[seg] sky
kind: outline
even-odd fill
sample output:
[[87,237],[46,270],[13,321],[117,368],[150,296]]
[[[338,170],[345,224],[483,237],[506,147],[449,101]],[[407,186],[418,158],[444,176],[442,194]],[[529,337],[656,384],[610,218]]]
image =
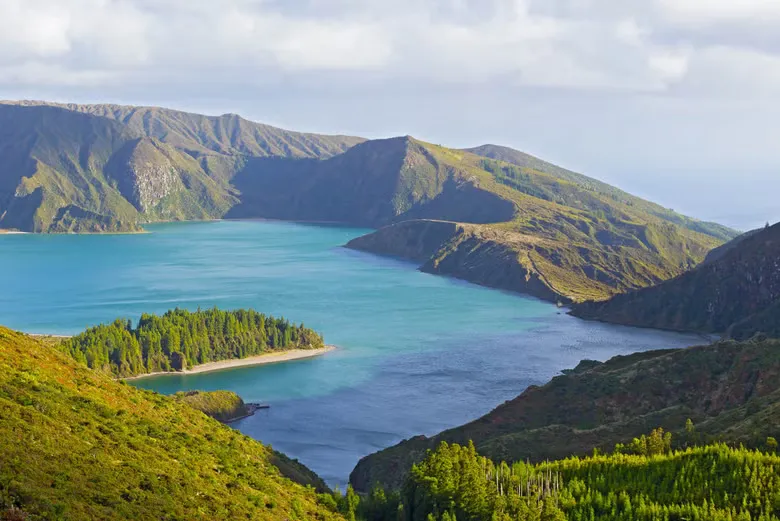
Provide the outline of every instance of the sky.
[[780,0],[219,0],[0,0],[0,98],[163,106],[208,114],[236,113],[253,120],[301,131],[352,134],[370,138],[409,134],[427,141],[458,148],[493,143],[509,146],[597,178],[681,212],[745,229],[780,220]]

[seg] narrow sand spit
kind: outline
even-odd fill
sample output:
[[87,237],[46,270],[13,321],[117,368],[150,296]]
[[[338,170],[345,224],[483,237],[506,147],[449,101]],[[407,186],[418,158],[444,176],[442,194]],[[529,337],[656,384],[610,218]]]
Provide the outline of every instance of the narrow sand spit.
[[193,374],[209,372],[239,367],[269,364],[291,361],[315,357],[323,355],[336,349],[336,347],[331,345],[316,349],[297,349],[278,352],[267,353],[251,357],[240,359],[233,359],[202,364],[183,371],[167,372],[158,372],[146,374],[125,378],[122,380],[132,380],[161,375],[172,375]]

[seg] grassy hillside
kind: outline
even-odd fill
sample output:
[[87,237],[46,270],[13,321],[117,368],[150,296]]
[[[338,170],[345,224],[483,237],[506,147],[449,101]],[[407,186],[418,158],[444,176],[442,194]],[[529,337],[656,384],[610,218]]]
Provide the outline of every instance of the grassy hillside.
[[774,337],[780,337],[780,230],[780,223],[737,239],[695,270],[657,286],[617,296],[606,302],[583,304],[574,308],[572,313],[577,316],[625,324],[668,329],[726,333],[740,339],[748,338],[759,332]]
[[283,477],[272,463],[272,450],[174,399],[133,388],[91,370],[55,350],[49,349],[27,336],[0,327],[0,440],[0,512],[18,506],[30,515],[29,519],[151,520],[276,519],[332,519],[337,516],[317,505],[315,493]]
[[677,213],[672,210],[634,196],[608,184],[575,172],[570,171],[525,153],[506,147],[488,144],[465,150],[474,154],[488,158],[495,159],[521,167],[521,171],[530,172],[540,172],[574,184],[586,190],[596,192],[615,201],[635,208],[665,220],[725,241],[734,237],[734,231],[724,226],[714,223],[700,221]]
[[[718,227],[715,231],[693,219],[671,214],[674,218],[665,218],[647,210],[654,205],[629,196],[625,201],[595,188],[550,174],[407,138],[388,141],[381,152],[405,153],[398,172],[375,199],[374,218],[358,223],[372,225],[391,224],[371,236],[352,241],[350,248],[401,256],[424,262],[423,270],[445,274],[490,286],[527,292],[546,299],[564,302],[604,299],[623,291],[649,286],[679,275],[702,261],[708,251],[736,233]],[[380,142],[368,142],[328,161],[307,163],[308,172],[300,178],[316,179],[316,185],[304,186],[303,193],[311,192],[311,198],[299,195],[277,201],[287,209],[298,203],[316,213],[311,215],[323,220],[336,215],[329,207],[349,211],[348,181],[332,182],[349,177],[350,165],[370,165],[372,159],[379,157]],[[433,219],[459,223],[448,234],[427,224]],[[414,245],[424,244],[426,252],[414,251]],[[279,194],[277,190],[259,190],[255,192]],[[334,162],[351,157],[350,164]],[[364,193],[362,200],[371,200],[371,194]],[[370,188],[377,190],[378,183],[369,183]],[[350,216],[339,215],[338,221]]]
[[213,218],[223,215],[234,202],[230,191],[210,178],[195,159],[153,138],[146,138],[126,126],[111,120],[54,107],[23,107],[0,104],[0,227],[37,232],[94,232],[139,230],[139,223],[157,220],[183,220]]
[[10,102],[24,107],[51,106],[118,121],[135,133],[161,141],[196,157],[217,155],[234,156],[265,157],[325,158],[342,153],[365,139],[351,136],[331,136],[293,132],[249,121],[234,114],[227,114],[220,116],[208,116],[157,107],[146,107],[105,104],[60,104],[40,101]]
[[[590,453],[594,447],[604,451],[660,426],[673,433],[682,442],[728,441],[754,447],[762,447],[768,436],[776,436],[780,429],[780,340],[739,343],[730,341],[682,350],[648,352],[616,357],[604,363],[584,361],[576,368],[540,387],[533,386],[480,419],[429,438],[416,437],[362,459],[349,478],[357,490],[368,490],[377,483],[399,488],[411,464],[421,461],[427,451],[443,441],[465,444],[472,440],[480,452],[493,460],[522,461],[529,459],[536,462]],[[689,434],[685,428],[687,418],[693,421],[696,434]]]
[[174,395],[175,399],[223,423],[228,422],[246,416],[251,412],[240,396],[233,392],[227,391],[212,391],[208,392],[196,391],[189,391],[187,392],[179,392]]
[[[187,405],[223,423],[232,421],[246,416],[252,411],[236,393],[228,391],[189,391],[176,393],[173,397],[178,401]],[[295,459],[292,459],[277,451],[272,451],[269,457],[269,461],[273,466],[277,467],[282,475],[297,483],[313,487],[318,493],[330,493],[329,487],[319,476]]]
[[249,160],[261,157],[308,158],[329,157],[344,151],[363,140],[357,138],[296,133],[250,122],[234,115],[211,117],[157,108],[104,105],[62,105],[39,102],[2,102],[0,106],[0,228],[37,232],[99,232],[138,231],[144,222],[222,218],[239,200],[240,193],[230,184],[230,179],[245,168]]

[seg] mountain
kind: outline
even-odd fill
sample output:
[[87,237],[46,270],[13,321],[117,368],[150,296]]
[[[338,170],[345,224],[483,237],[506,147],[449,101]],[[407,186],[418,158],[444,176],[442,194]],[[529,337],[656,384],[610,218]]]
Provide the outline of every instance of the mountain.
[[699,232],[727,241],[734,237],[734,232],[727,227],[714,223],[700,221],[677,213],[672,210],[632,195],[603,182],[560,167],[525,153],[506,147],[488,144],[465,150],[474,154],[516,165],[524,169],[544,173],[602,195],[660,218]]
[[284,477],[281,468],[296,476],[300,465],[179,401],[118,382],[89,368],[23,334],[0,328],[0,481],[0,519],[130,519],[134,520],[293,519],[343,519],[318,503],[315,492]]
[[720,246],[715,248],[708,253],[702,264],[706,264],[714,262],[720,259],[733,249],[737,247],[746,239],[762,231],[762,229],[756,229],[744,233],[727,242]]
[[87,114],[113,120],[120,123],[136,134],[156,139],[196,157],[217,155],[230,156],[315,158],[331,157],[341,153],[365,139],[351,136],[331,136],[293,132],[262,124],[249,121],[233,113],[220,116],[209,116],[156,107],[127,106],[110,104],[63,104],[40,101],[21,101],[17,102],[0,102],[25,107],[58,107],[69,111]]
[[617,296],[605,302],[589,302],[574,307],[572,313],[579,317],[637,326],[714,333],[724,333],[738,339],[749,338],[757,332],[780,338],[780,223],[741,237],[709,257],[708,262],[689,272],[656,286]]
[[[685,217],[601,183],[515,151],[491,146],[475,148],[479,154],[432,145],[409,136],[371,141],[342,136],[322,136],[290,132],[250,122],[233,115],[210,117],[157,108],[107,105],[58,105],[39,102],[0,103],[0,228],[39,232],[136,231],[146,222],[224,218],[262,218],[335,222],[380,229],[373,235],[349,244],[354,249],[414,258],[425,271],[453,276],[494,287],[519,291],[562,303],[605,299],[622,292],[653,285],[683,273],[702,261],[709,250],[738,235],[727,228]],[[426,245],[425,251],[410,251],[408,243],[416,238]]]
[[[541,461],[591,453],[594,447],[604,452],[660,426],[685,442],[709,442],[718,440],[755,447],[763,446],[768,436],[775,436],[780,426],[780,340],[741,342],[730,341],[680,350],[654,351],[616,357],[606,362],[584,361],[575,369],[555,378],[544,386],[532,386],[516,398],[505,403],[480,419],[429,438],[420,435],[362,459],[349,478],[356,490],[369,491],[376,483],[396,489],[403,481],[412,464],[423,460],[428,449],[434,449],[442,442],[465,444],[472,440],[480,453],[496,461]],[[692,420],[695,433],[686,430],[687,418]]]
[[408,136],[396,138],[368,141],[355,146],[343,154],[323,161],[313,160],[286,161],[273,159],[256,161],[234,178],[234,184],[245,195],[241,203],[228,213],[230,217],[265,217],[294,220],[331,221],[371,227],[379,227],[395,222],[427,217],[453,221],[494,223],[512,220],[515,206],[508,200],[489,190],[482,189],[450,162],[440,161],[433,147]]
[[361,141],[357,138],[300,134],[250,122],[233,115],[210,117],[157,108],[104,105],[59,105],[40,102],[0,103],[0,228],[39,232],[97,232],[138,231],[142,222],[213,219],[223,217],[239,200],[237,190],[230,185],[230,179],[241,170],[250,158],[276,156],[289,157],[330,157]]
[[[365,251],[408,258],[423,263],[422,270],[457,277],[489,286],[526,292],[547,300],[566,302],[604,299],[621,292],[652,285],[680,274],[698,264],[711,249],[737,233],[668,212],[648,212],[654,205],[629,196],[626,200],[553,175],[461,151],[444,148],[406,137],[382,142],[366,142],[333,159],[302,164],[299,178],[312,180],[312,184],[297,183],[298,191],[274,202],[284,208],[307,207],[307,218],[323,220],[352,218],[358,225],[385,226],[375,233],[352,241],[348,247]],[[372,183],[353,185],[343,179],[359,177],[347,173],[358,166],[378,173],[372,162],[387,163],[380,155],[393,153],[401,167],[386,184]],[[354,192],[359,191],[361,201],[376,200],[368,219],[354,219],[349,202],[356,199]],[[275,185],[253,186],[252,193],[280,194]],[[255,206],[270,207],[269,196]]]

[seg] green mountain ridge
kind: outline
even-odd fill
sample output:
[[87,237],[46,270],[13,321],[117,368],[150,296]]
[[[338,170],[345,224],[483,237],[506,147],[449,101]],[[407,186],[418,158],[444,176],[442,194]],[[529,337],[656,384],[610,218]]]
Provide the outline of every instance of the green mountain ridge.
[[370,240],[353,242],[350,247],[399,256],[409,253],[398,233],[417,235],[433,230],[425,221],[456,222],[455,234],[434,234],[439,244],[424,258],[412,252],[428,272],[450,275],[489,286],[527,292],[552,301],[571,302],[606,299],[618,293],[652,285],[684,273],[704,259],[706,253],[737,234],[723,227],[685,217],[601,183],[510,149],[488,146],[474,150],[488,157],[425,143],[409,136],[379,140],[294,133],[253,123],[232,115],[210,117],[157,108],[108,105],[59,105],[40,102],[0,103],[0,227],[39,232],[137,231],[147,222],[228,218],[267,218],[302,221],[327,221],[381,229]]
[[[445,274],[493,287],[524,292],[549,300],[567,303],[595,299],[600,300],[624,291],[649,286],[681,274],[701,261],[709,250],[721,243],[719,227],[709,235],[696,230],[709,228],[703,223],[678,216],[682,225],[647,212],[639,203],[617,201],[612,197],[545,173],[404,137],[408,145],[403,150],[396,140],[389,140],[404,157],[401,164],[411,166],[395,176],[394,191],[389,184],[383,202],[392,195],[395,206],[384,206],[384,218],[360,224],[390,224],[371,235],[349,242],[348,247],[374,253],[403,257],[423,263],[423,271]],[[366,152],[379,143],[369,142],[355,147],[342,156],[308,165],[314,170],[304,177],[318,180],[307,208],[316,207],[315,193],[320,205],[329,204],[342,209],[346,206],[338,190],[332,200],[326,187],[332,177],[325,165],[350,156],[375,157]],[[432,225],[430,221],[450,221],[458,226]],[[413,247],[426,244],[422,251]],[[330,214],[321,211],[320,218]],[[346,169],[333,169],[342,174]]]
[[81,365],[64,354],[22,334],[0,328],[0,518],[31,520],[187,520],[246,519],[269,520],[344,519],[319,503],[315,491],[285,478],[282,472],[307,479],[300,465],[171,397],[133,388]]
[[676,278],[655,286],[617,296],[605,302],[588,302],[574,307],[571,313],[578,317],[636,326],[713,333],[724,333],[738,339],[748,338],[759,332],[774,337],[780,337],[780,223],[742,236],[725,246],[701,266]]
[[142,223],[160,221],[213,219],[222,217],[239,202],[240,193],[230,184],[230,179],[243,169],[251,158],[277,156],[290,157],[331,157],[362,141],[358,138],[295,133],[250,122],[233,115],[210,117],[158,108],[105,105],[63,105],[40,102],[1,102],[0,111],[0,228],[39,232],[94,232],[139,231]]
[[700,221],[677,213],[670,209],[665,208],[655,203],[644,200],[596,179],[565,169],[533,156],[510,148],[496,145],[488,144],[464,150],[480,156],[498,160],[519,166],[523,168],[551,175],[555,177],[575,184],[585,189],[597,192],[622,203],[641,208],[648,213],[660,218],[699,232],[727,241],[734,238],[734,231],[727,227],[716,223]]
[[[480,453],[494,460],[539,462],[590,453],[595,448],[605,451],[660,426],[687,442],[722,441],[756,447],[763,446],[768,436],[775,436],[780,428],[780,340],[766,340],[743,343],[728,341],[680,350],[654,351],[616,357],[606,362],[583,361],[577,368],[553,379],[544,386],[532,386],[516,398],[505,403],[481,418],[431,437],[419,436],[363,458],[351,474],[350,481],[358,491],[368,491],[378,484],[395,490],[402,484],[412,464],[422,461],[429,449],[434,449],[442,442],[465,444],[472,440]],[[695,440],[685,429],[687,419],[692,419],[695,426]]]
[[332,136],[295,132],[249,121],[235,114],[226,114],[219,116],[209,116],[158,107],[129,106],[110,104],[76,104],[26,100],[0,102],[4,104],[26,107],[55,107],[117,121],[137,134],[157,139],[196,157],[215,154],[232,156],[271,157],[297,157],[324,158],[339,154],[366,139],[349,136]]

